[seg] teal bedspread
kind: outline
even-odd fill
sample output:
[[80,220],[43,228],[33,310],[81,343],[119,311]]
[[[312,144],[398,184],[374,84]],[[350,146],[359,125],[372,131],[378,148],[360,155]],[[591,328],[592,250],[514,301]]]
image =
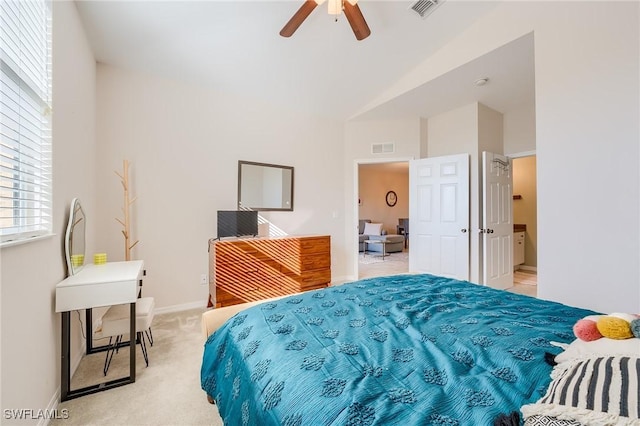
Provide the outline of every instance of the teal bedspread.
[[573,340],[572,327],[577,320],[594,312],[431,275],[402,275],[369,279],[289,297],[250,308],[235,315],[208,339],[205,345],[201,373],[201,387],[215,400],[225,425],[437,425],[491,425],[498,415],[518,411],[522,405],[536,401],[543,395],[550,380],[551,366],[544,361],[544,352],[557,353],[561,350],[551,345],[551,341],[567,343]]

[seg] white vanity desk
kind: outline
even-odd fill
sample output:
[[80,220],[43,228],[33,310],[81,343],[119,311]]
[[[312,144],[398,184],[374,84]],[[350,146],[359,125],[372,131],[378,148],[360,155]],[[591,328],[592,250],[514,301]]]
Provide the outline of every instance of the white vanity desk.
[[[130,373],[128,377],[121,378],[75,390],[70,390],[70,313],[74,310],[86,309],[88,321],[87,330],[91,329],[90,321],[92,308],[121,304],[130,303],[130,336],[136,336],[135,309],[143,272],[143,261],[112,262],[101,265],[88,264],[61,282],[56,287],[56,312],[62,312],[61,383],[61,401],[74,398],[135,382],[135,370],[136,338],[130,338]],[[92,329],[87,335],[87,353],[98,352],[99,348],[91,351]]]

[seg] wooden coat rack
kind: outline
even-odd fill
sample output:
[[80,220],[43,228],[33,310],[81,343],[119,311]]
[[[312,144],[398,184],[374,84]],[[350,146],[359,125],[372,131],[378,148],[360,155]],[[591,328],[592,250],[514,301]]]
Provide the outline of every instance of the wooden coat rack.
[[140,240],[137,240],[130,245],[130,206],[137,198],[130,199],[129,190],[129,162],[125,159],[123,162],[123,173],[121,174],[115,171],[116,175],[120,178],[124,191],[124,207],[123,205],[124,220],[120,220],[119,218],[114,218],[125,228],[122,230],[125,240],[125,260],[127,261],[131,260],[131,250]]

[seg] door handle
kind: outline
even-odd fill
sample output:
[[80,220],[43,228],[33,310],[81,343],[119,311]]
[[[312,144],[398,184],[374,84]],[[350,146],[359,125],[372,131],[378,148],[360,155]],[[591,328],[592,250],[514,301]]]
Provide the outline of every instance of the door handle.
[[468,230],[464,228],[462,229],[461,230],[462,233],[466,233],[467,231]]

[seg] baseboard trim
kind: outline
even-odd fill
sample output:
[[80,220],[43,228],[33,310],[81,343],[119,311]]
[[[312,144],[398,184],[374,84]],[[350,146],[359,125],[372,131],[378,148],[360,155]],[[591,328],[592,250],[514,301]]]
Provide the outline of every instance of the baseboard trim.
[[49,402],[46,409],[44,411],[47,415],[42,416],[39,420],[37,424],[39,426],[48,426],[51,422],[52,418],[65,418],[63,413],[58,413],[57,408],[59,403],[61,392],[59,387]]
[[520,265],[519,264],[518,269],[524,270],[537,272],[537,267],[534,266]]
[[192,309],[196,309],[201,308],[205,309],[207,305],[206,301],[199,301],[197,302],[193,302],[184,304],[174,305],[164,307],[160,308],[155,308],[155,314],[159,314],[168,313],[178,312]]
[[344,283],[354,281],[353,277],[351,276],[341,276],[339,277],[332,277],[332,282],[331,280],[330,286],[334,286],[344,284]]

